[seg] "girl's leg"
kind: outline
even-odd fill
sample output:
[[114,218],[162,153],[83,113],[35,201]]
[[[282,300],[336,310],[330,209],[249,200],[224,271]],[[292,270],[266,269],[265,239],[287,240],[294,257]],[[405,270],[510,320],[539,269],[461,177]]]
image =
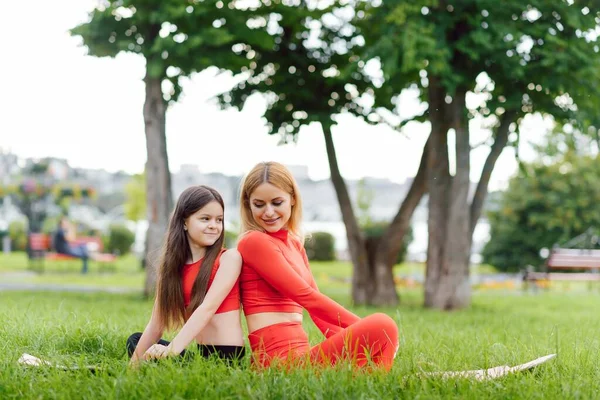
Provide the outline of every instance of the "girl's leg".
[[382,367],[388,370],[392,367],[395,356],[399,346],[398,328],[394,320],[385,314],[377,313],[365,318],[332,336],[319,344],[312,347],[310,351],[311,362],[332,365],[341,360],[349,360],[361,368],[371,361],[377,366]]
[[[127,339],[126,345],[129,358],[131,358],[137,346],[142,335],[142,333],[141,332],[137,332],[133,334]],[[160,339],[157,343],[162,345],[167,346],[171,343],[170,342],[162,339]],[[181,354],[182,356],[185,355],[185,349]]]
[[215,353],[219,358],[224,360],[229,363],[238,362],[245,357],[246,347],[244,346],[216,345],[207,345],[203,344],[198,346],[199,351],[203,358],[209,358]]

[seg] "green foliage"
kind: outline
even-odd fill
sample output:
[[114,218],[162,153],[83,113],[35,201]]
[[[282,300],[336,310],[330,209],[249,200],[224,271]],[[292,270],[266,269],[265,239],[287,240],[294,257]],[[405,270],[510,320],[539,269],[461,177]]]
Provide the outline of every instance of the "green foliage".
[[125,206],[125,215],[127,219],[134,221],[142,220],[146,218],[146,190],[145,173],[143,174],[137,174],[133,176],[131,181],[125,186],[125,190],[126,198],[124,208]]
[[[412,87],[419,88],[422,100],[427,101],[430,78],[440,78],[444,92],[453,98],[458,87],[485,94],[484,100],[471,112],[471,117],[478,115],[489,121],[486,125],[490,126],[497,117],[510,110],[516,111],[519,116],[538,111],[554,115],[558,120],[571,119],[583,121],[588,111],[597,110],[600,90],[596,84],[592,89],[587,83],[600,81],[600,52],[597,42],[591,39],[600,15],[597,2],[540,1],[533,3],[509,1],[480,0],[448,4],[431,0],[422,0],[415,2],[383,2],[380,7],[366,7],[366,17],[360,26],[367,42],[365,57],[380,57],[386,83],[379,92],[378,101],[393,109],[395,97],[401,90]],[[487,75],[492,83],[484,84],[485,79],[477,81],[481,74]]]
[[106,244],[105,251],[116,254],[123,255],[128,253],[135,240],[135,234],[126,227],[122,225],[111,225],[109,229],[108,240]]
[[263,93],[269,104],[264,114],[270,134],[280,134],[283,142],[295,139],[301,127],[317,121],[328,128],[335,123],[333,115],[347,113],[365,117],[372,112],[368,99],[363,98],[364,93],[372,93],[370,78],[363,71],[364,63],[355,55],[355,50],[361,46],[362,41],[352,23],[352,17],[347,17],[347,1],[333,0],[327,8],[311,8],[311,2],[290,2],[282,1],[264,2],[260,10],[262,14],[270,14],[271,18],[259,17],[254,23],[260,26],[259,30],[270,34],[270,41],[257,42],[249,38],[240,37],[241,44],[234,49],[241,59],[252,59],[248,69],[236,69],[236,63],[215,64],[222,68],[245,73],[245,79],[229,92],[218,97],[222,106],[233,106],[241,109],[249,97],[255,93]]
[[[366,238],[378,238],[382,237],[385,231],[389,225],[389,222],[381,221],[373,222],[367,225],[362,227],[364,233]],[[403,243],[400,251],[398,254],[395,262],[396,264],[403,263],[406,257],[408,247],[413,239],[413,233],[410,227],[404,236]]]
[[47,234],[52,234],[57,230],[58,224],[60,218],[59,216],[55,216],[53,217],[48,217],[44,220],[42,225],[41,232]]
[[522,172],[512,179],[507,190],[504,194],[497,210],[489,212],[489,219],[491,227],[491,238],[483,250],[484,261],[504,271],[517,271],[528,265],[540,266],[542,262],[539,255],[540,249],[563,243],[591,228],[596,228],[600,234],[600,187],[597,182],[600,175],[600,158],[593,156],[579,156],[568,152],[561,161],[547,165],[542,162],[538,162],[525,166],[527,172]]
[[360,226],[367,226],[373,223],[373,222],[370,216],[370,211],[375,194],[373,190],[367,188],[366,183],[364,178],[358,181],[357,190],[357,198],[358,218],[358,222]]
[[176,101],[181,93],[182,79],[194,73],[215,65],[228,64],[238,69],[249,63],[248,59],[243,60],[235,56],[231,49],[243,36],[260,42],[266,35],[257,30],[250,29],[246,23],[247,18],[254,13],[253,9],[244,8],[234,0],[207,0],[192,2],[184,2],[177,0],[107,0],[91,12],[89,21],[71,29],[71,35],[81,36],[91,55],[99,57],[114,57],[121,52],[129,52],[142,55],[146,61],[147,78],[156,78],[169,82],[172,88],[163,94],[165,101]]
[[236,246],[237,241],[238,237],[238,234],[234,232],[231,231],[225,230],[225,247],[228,249],[237,247]]
[[310,238],[307,239],[304,244],[308,259],[312,261],[333,261],[336,259],[335,252],[335,238],[329,232],[312,232]]
[[27,226],[25,222],[19,221],[14,221],[9,224],[8,230],[11,241],[11,247],[12,251],[24,251],[27,246]]

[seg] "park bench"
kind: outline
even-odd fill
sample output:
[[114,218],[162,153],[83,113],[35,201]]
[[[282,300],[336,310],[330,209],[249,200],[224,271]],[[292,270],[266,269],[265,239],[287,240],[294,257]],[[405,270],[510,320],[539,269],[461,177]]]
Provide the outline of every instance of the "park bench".
[[577,282],[588,282],[590,290],[594,282],[600,282],[600,250],[586,249],[568,249],[556,247],[552,250],[545,263],[545,271],[539,272],[535,272],[529,269],[524,273],[523,280],[526,286],[530,282],[535,283],[538,287],[541,281],[549,282],[554,281]]
[[[44,262],[64,262],[74,260],[78,260],[78,258],[69,255],[57,253],[51,251],[52,245],[50,235],[42,233],[31,233],[29,236],[30,260],[29,268],[39,270],[40,272],[44,270]],[[90,262],[96,262],[100,264],[102,270],[114,270],[115,266],[116,256],[109,253],[102,253],[103,249],[103,244],[101,238],[92,236],[80,237],[70,244],[77,245],[85,244],[94,255],[90,258]]]

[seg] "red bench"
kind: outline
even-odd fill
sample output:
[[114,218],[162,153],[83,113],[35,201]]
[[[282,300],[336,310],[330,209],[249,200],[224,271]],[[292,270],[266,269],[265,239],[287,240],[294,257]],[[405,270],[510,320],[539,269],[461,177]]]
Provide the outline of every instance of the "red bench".
[[[39,260],[38,269],[42,272],[44,267],[43,261],[69,261],[79,259],[76,257],[49,251],[52,248],[50,235],[42,233],[33,233],[29,235],[29,246],[31,254],[30,261],[30,267],[34,266],[32,261]],[[109,253],[102,253],[103,249],[103,244],[100,237],[81,237],[70,243],[76,245],[86,244],[91,252],[90,261],[94,261],[100,263],[103,270],[114,270],[114,263],[118,257]]]
[[571,281],[590,282],[590,290],[591,288],[591,282],[600,282],[600,250],[584,249],[566,249],[557,247],[552,249],[550,254],[546,261],[545,266],[546,271],[542,272],[537,272],[527,271],[522,279],[526,282],[549,281]]

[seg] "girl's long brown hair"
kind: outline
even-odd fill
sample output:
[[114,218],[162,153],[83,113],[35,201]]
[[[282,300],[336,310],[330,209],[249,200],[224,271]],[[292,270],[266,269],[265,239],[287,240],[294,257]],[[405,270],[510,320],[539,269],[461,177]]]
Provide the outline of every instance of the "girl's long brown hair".
[[219,255],[224,243],[224,226],[222,226],[221,234],[215,243],[211,246],[207,247],[197,277],[193,286],[191,301],[187,309],[185,308],[182,284],[182,270],[187,260],[192,258],[192,254],[186,231],[184,229],[184,221],[190,216],[213,201],[218,202],[224,210],[224,203],[219,193],[215,189],[202,185],[188,188],[180,195],[170,220],[158,267],[157,294],[157,302],[159,318],[164,329],[173,329],[182,325],[187,314],[196,309],[204,299],[214,263]]

